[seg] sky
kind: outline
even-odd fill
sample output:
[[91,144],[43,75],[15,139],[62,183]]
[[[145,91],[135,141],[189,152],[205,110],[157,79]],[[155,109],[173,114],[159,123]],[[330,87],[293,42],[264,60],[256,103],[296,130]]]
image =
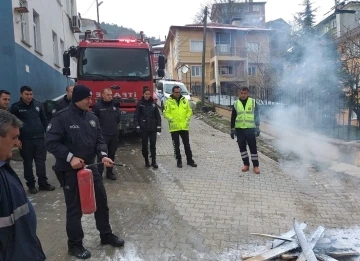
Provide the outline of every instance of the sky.
[[[179,1],[171,0],[132,0],[128,1],[120,0],[102,0],[103,2],[99,7],[99,12],[100,22],[113,23],[117,25],[134,29],[137,32],[143,31],[148,37],[159,37],[163,41],[168,32],[170,26],[175,25],[183,25],[193,23],[194,16],[204,3],[209,2],[205,0],[183,0]],[[266,3],[266,21],[269,21],[281,18],[288,22],[292,21],[295,13],[303,10],[302,4],[303,0],[268,0]],[[77,8],[83,18],[88,18],[96,20],[97,16],[95,0],[77,0]],[[317,8],[316,17],[316,21],[318,22],[325,18],[325,14],[334,6],[335,0],[312,0],[313,7]],[[254,0],[255,3],[260,0]]]

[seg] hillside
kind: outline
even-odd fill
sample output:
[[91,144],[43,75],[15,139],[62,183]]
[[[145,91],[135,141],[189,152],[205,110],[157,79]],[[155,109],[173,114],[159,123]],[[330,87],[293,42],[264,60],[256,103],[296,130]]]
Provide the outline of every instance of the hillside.
[[[129,36],[131,35],[136,36],[137,34],[135,30],[114,24],[110,24],[102,22],[101,25],[102,28],[107,31],[109,39],[115,39],[121,36]],[[150,44],[157,44],[161,43],[161,40],[157,38],[153,37],[150,37],[146,35],[150,40]]]

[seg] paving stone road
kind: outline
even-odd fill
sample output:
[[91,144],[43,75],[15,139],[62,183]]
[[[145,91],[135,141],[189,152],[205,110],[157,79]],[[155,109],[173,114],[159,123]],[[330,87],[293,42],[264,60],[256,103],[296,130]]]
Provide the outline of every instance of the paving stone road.
[[[116,182],[104,179],[109,201],[111,224],[114,232],[126,240],[125,248],[119,249],[101,246],[93,215],[83,216],[83,224],[85,235],[84,245],[91,251],[93,260],[241,260],[240,255],[245,251],[259,249],[268,241],[248,234],[252,232],[272,234],[280,234],[292,228],[292,218],[308,223],[307,234],[320,225],[325,226],[325,238],[318,245],[325,248],[330,247],[330,242],[340,247],[351,247],[360,251],[360,194],[359,189],[360,179],[331,171],[326,168],[319,171],[300,164],[285,162],[279,164],[260,153],[260,161],[261,175],[256,175],[250,172],[244,174],[240,172],[241,164],[237,143],[226,134],[216,130],[197,119],[193,119],[191,123],[190,139],[195,160],[198,164],[197,169],[184,164],[183,169],[178,169],[173,154],[172,144],[165,119],[163,123],[163,131],[159,137],[157,149],[159,169],[153,170],[144,168],[139,139],[129,137],[124,139],[117,153],[117,162],[130,165],[130,169],[115,167],[118,177]],[[52,261],[75,260],[67,255],[65,224],[65,207],[62,189],[58,187],[54,192],[40,192],[29,197],[35,206],[38,222],[38,233],[48,259]],[[48,155],[47,166],[49,179],[54,184],[58,184],[51,170],[54,160],[53,155]],[[13,161],[12,165],[22,178],[22,163]]]

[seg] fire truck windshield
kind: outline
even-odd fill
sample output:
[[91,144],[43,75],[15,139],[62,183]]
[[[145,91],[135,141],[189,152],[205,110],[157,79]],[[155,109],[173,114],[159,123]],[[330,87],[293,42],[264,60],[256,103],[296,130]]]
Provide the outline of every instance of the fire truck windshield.
[[81,48],[78,63],[78,78],[82,78],[87,79],[87,78],[103,80],[106,79],[112,79],[114,80],[119,78],[130,79],[148,80],[151,79],[150,59],[148,50],[144,49],[112,48]]

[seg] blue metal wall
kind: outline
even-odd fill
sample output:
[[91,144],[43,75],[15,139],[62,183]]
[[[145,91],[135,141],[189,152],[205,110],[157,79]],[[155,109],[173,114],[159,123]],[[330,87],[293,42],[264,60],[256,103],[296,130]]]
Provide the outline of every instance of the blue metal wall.
[[0,89],[5,89],[11,92],[11,93],[15,93],[18,85],[17,79],[16,64],[16,58],[14,37],[13,20],[12,0],[0,0],[0,19],[1,29],[0,52]]

